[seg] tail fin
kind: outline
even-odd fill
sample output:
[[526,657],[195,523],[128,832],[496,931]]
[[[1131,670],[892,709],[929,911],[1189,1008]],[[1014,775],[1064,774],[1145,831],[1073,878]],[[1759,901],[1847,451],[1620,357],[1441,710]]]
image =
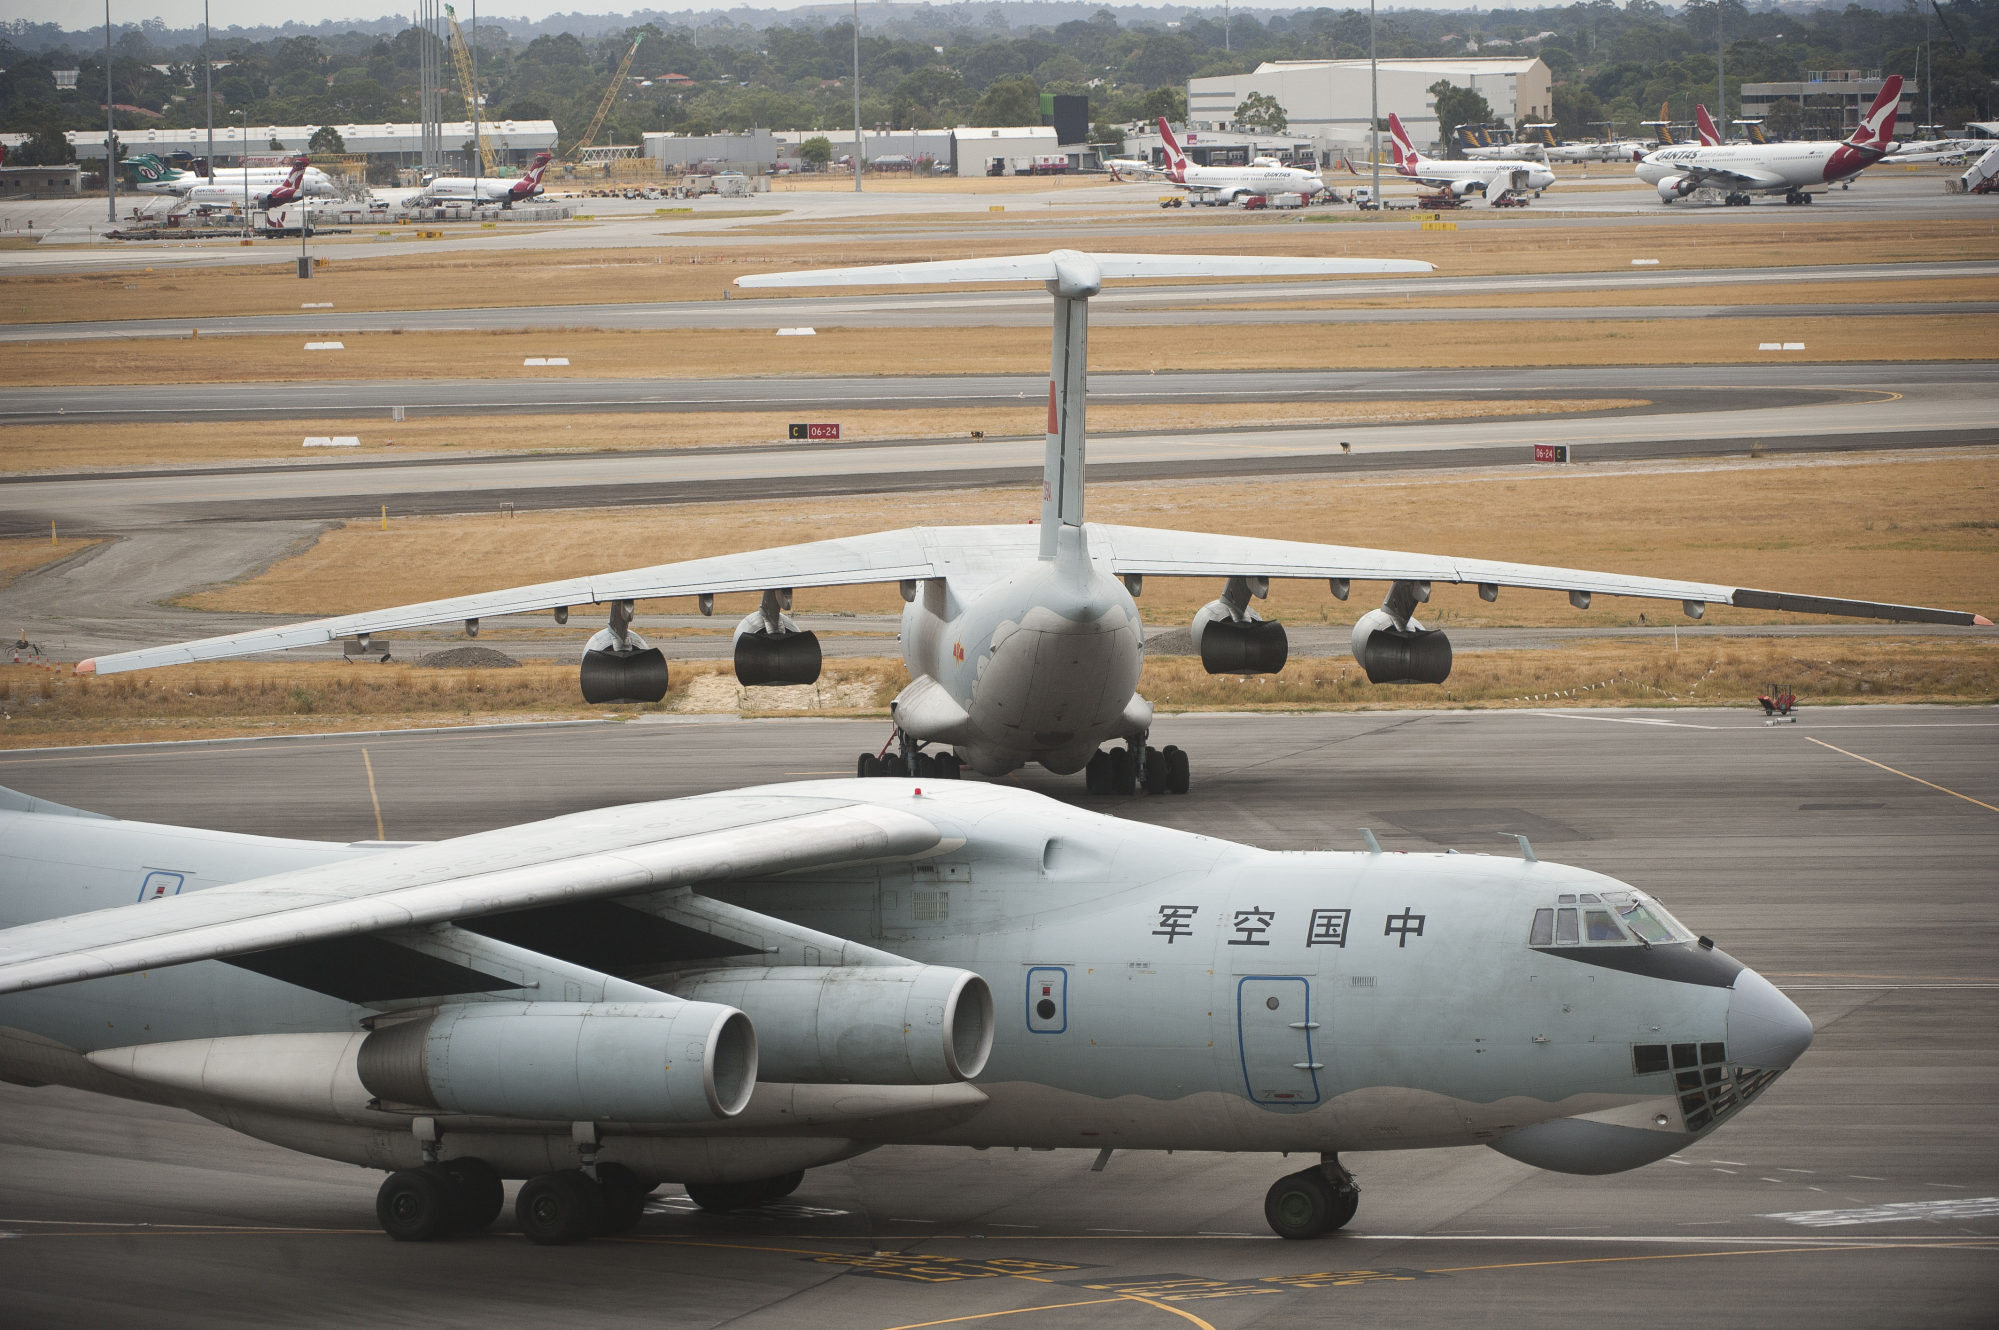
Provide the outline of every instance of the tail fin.
[[1696,120],[1698,135],[1701,146],[1708,147],[1722,146],[1722,137],[1704,104],[1696,104]]
[[1185,171],[1187,161],[1165,118],[1160,116],[1158,122],[1166,153],[1166,168],[1168,177],[1180,183],[1185,183]]
[[1659,137],[1662,146],[1674,146],[1677,142],[1672,130],[1668,100],[1662,102],[1657,123],[1660,131]]
[[520,192],[531,193],[539,186],[543,174],[550,164],[553,155],[548,152],[541,152],[533,160],[522,178]]
[[1886,151],[1892,142],[1903,82],[1902,76],[1896,73],[1886,80],[1869,109],[1854,132],[1846,141],[1850,146],[1879,152]]
[[1415,175],[1418,169],[1419,156],[1410,141],[1407,133],[1396,113],[1391,112],[1389,119],[1391,149],[1397,172],[1404,175]]

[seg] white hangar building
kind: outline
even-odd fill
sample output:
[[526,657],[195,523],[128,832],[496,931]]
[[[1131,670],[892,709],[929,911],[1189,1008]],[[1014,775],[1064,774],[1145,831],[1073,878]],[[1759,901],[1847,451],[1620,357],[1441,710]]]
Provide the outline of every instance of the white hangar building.
[[[1188,119],[1196,129],[1229,130],[1237,106],[1253,92],[1273,97],[1287,113],[1289,134],[1308,137],[1326,146],[1352,150],[1367,145],[1370,102],[1370,68],[1368,60],[1268,61],[1251,73],[1188,80]],[[1467,58],[1384,60],[1379,62],[1379,111],[1384,122],[1391,112],[1399,115],[1420,150],[1440,142],[1434,97],[1427,90],[1440,80],[1483,94],[1498,119],[1508,122],[1551,120],[1551,72],[1539,58]]]

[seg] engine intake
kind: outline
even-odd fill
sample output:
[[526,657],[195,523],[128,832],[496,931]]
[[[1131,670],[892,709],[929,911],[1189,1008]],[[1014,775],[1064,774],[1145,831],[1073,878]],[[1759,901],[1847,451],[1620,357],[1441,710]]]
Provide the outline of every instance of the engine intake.
[[1282,624],[1262,619],[1247,609],[1239,620],[1225,601],[1216,599],[1197,614],[1189,632],[1207,673],[1214,675],[1248,675],[1280,672],[1288,658],[1288,637]]
[[622,637],[606,628],[591,638],[583,654],[580,676],[582,694],[586,702],[595,705],[614,703],[651,703],[663,700],[669,687],[669,670],[662,652],[649,646],[642,637],[627,630]]
[[673,991],[693,1001],[738,1007],[750,1016],[760,1033],[759,1068],[765,1079],[782,1082],[926,1085],[974,1079],[984,1068],[994,1037],[994,1007],[989,985],[974,972],[939,966],[875,967],[748,967],[704,972],[675,981]]
[[1426,630],[1411,617],[1408,628],[1398,628],[1392,615],[1378,608],[1359,618],[1352,632],[1352,654],[1374,684],[1401,683],[1440,684],[1446,680],[1452,667],[1452,650],[1447,636],[1440,630]]
[[1662,199],[1667,202],[1686,197],[1695,191],[1698,185],[1691,177],[1675,175],[1662,178],[1657,185],[1657,191]]
[[653,1123],[700,1123],[737,1116],[748,1103],[758,1074],[757,1039],[750,1020],[740,1011],[712,1003],[664,1001],[657,1003],[479,1003],[448,1005],[432,1015],[377,1029],[360,1046],[356,1071],[369,1092],[387,1102],[464,1114],[561,1121],[614,1120]]
[[733,651],[734,670],[740,683],[747,686],[812,684],[820,677],[823,659],[819,640],[814,632],[799,629],[789,615],[779,615],[777,629],[772,631],[767,617],[760,611],[746,617],[739,625],[734,636]]

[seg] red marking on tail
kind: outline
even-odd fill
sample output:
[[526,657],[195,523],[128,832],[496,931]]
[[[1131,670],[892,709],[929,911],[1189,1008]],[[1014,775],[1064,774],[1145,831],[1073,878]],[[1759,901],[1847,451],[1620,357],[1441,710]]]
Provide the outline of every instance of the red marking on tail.
[[528,170],[509,192],[516,199],[532,196],[539,187],[541,178],[551,161],[551,154],[543,151],[534,158]]
[[1158,122],[1167,157],[1166,168],[1167,177],[1176,183],[1186,184],[1186,170],[1188,163],[1165,118],[1160,116]]
[[1702,146],[1712,147],[1722,145],[1722,137],[1704,105],[1696,105],[1696,119],[1699,139]]
[[1056,386],[1052,380],[1049,382],[1048,399],[1047,433],[1052,435],[1059,433]]
[[1823,180],[1831,182],[1856,174],[1882,157],[1892,142],[1903,81],[1901,75],[1891,75],[1884,83],[1873,103],[1855,131],[1828,158],[1822,173]]
[[1396,170],[1400,174],[1413,176],[1418,172],[1419,155],[1414,148],[1397,114],[1392,112],[1389,118],[1391,141],[1391,148]]

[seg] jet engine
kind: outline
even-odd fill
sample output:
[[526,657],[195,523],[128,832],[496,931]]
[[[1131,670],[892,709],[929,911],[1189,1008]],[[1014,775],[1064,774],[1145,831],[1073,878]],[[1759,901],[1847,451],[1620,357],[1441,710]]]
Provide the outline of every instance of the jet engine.
[[[664,655],[629,628],[633,615],[632,601],[611,602],[610,626],[593,635],[585,647],[581,667],[581,688],[585,701],[594,705],[619,702],[653,703],[663,699],[669,686],[669,671]],[[557,615],[557,623],[567,621],[566,609]]]
[[483,1002],[445,1006],[433,1014],[377,1028],[358,1051],[357,1074],[370,1093],[389,1103],[471,1115],[563,1121],[616,1120],[653,1123],[699,1123],[734,1117],[748,1104],[758,1073],[757,1041],[751,1022],[742,1011],[707,1002],[662,1001],[655,1003],[543,1003]]
[[1449,187],[1449,192],[1459,198],[1463,198],[1475,194],[1485,195],[1488,187],[1487,182],[1472,180],[1465,180],[1452,183]]
[[971,1080],[983,1070],[994,1039],[994,1005],[988,984],[975,973],[950,967],[913,965],[870,967],[744,967],[705,972],[674,980],[673,992],[694,1002],[739,1008],[753,1019],[759,1032],[758,1066],[765,1079],[778,1082],[925,1085]]
[[811,684],[819,678],[823,657],[816,633],[800,629],[790,616],[791,592],[765,591],[763,605],[738,623],[733,640],[733,662],[737,678],[744,686]]
[[1452,663],[1452,650],[1447,636],[1442,630],[1426,630],[1413,618],[1406,619],[1406,627],[1399,627],[1394,616],[1384,609],[1375,609],[1360,617],[1352,631],[1352,654],[1365,671],[1371,683],[1410,683],[1441,684],[1448,677]]
[[1680,175],[1669,175],[1658,181],[1657,190],[1662,201],[1669,204],[1678,199],[1684,198],[1694,192],[1698,185],[1691,177]]
[[1222,597],[1203,607],[1195,616],[1189,632],[1204,669],[1212,675],[1277,673],[1288,659],[1288,639],[1283,625],[1262,619],[1248,604],[1249,598],[1267,596],[1268,578],[1240,576],[1229,578]]

